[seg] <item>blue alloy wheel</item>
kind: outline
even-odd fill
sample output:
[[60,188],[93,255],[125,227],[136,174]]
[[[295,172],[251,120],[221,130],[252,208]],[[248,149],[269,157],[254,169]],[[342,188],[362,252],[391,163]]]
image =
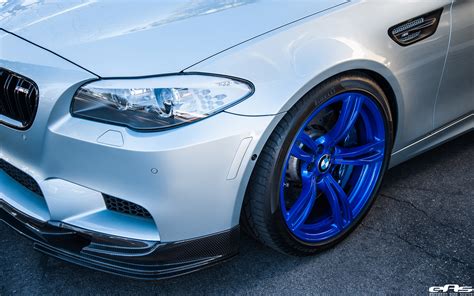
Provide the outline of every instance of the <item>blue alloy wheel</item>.
[[376,187],[384,163],[386,134],[382,110],[372,97],[361,92],[350,91],[336,95],[317,108],[303,123],[293,140],[285,160],[281,176],[279,199],[282,215],[290,232],[296,237],[304,242],[315,243],[326,241],[338,236],[354,223],[362,213]]
[[241,226],[249,234],[263,243],[283,253],[302,256],[314,254],[337,244],[354,230],[373,205],[390,160],[396,115],[396,108],[390,88],[383,87],[373,77],[362,71],[354,70],[328,79],[310,90],[283,115],[258,156],[248,186],[241,213]]

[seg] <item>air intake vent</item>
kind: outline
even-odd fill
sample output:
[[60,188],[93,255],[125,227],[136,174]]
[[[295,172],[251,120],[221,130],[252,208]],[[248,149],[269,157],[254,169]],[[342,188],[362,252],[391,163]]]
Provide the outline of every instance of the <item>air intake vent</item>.
[[150,213],[143,207],[131,202],[118,198],[104,194],[103,195],[104,199],[107,209],[113,211],[140,217],[147,218],[151,218]]
[[4,171],[9,176],[16,181],[34,193],[42,197],[44,197],[42,192],[37,182],[30,176],[19,169],[13,166],[7,162],[2,159],[0,159],[0,170]]
[[435,11],[406,21],[390,28],[388,32],[389,36],[397,43],[402,46],[407,46],[424,39],[434,34],[437,28],[441,15],[443,9],[442,8]]
[[2,68],[0,68],[0,122],[11,127],[19,129],[28,129],[31,125],[35,117],[38,106],[38,89],[34,82],[20,75]]

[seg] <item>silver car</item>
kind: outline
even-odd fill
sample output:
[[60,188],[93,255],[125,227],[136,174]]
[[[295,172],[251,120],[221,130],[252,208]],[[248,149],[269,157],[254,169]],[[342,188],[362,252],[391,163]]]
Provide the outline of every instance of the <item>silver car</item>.
[[36,250],[82,266],[135,278],[158,279],[189,273],[237,255],[240,229],[278,251],[299,256],[310,255],[337,244],[353,231],[373,204],[386,169],[474,128],[474,0],[390,1],[301,0],[297,1],[218,0],[208,1],[90,1],[0,0],[0,215],[2,220],[33,241]]

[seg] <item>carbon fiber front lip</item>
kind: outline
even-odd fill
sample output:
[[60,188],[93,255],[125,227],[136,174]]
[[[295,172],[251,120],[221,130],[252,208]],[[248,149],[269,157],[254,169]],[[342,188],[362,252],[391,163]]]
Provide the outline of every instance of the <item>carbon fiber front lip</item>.
[[0,219],[21,234],[33,240],[35,249],[41,252],[65,261],[89,268],[109,273],[138,279],[153,280],[173,277],[193,272],[231,258],[238,253],[239,228],[235,227],[227,231],[195,239],[177,242],[167,243],[131,240],[124,238],[114,237],[92,232],[61,223],[39,221],[16,210],[0,199]]

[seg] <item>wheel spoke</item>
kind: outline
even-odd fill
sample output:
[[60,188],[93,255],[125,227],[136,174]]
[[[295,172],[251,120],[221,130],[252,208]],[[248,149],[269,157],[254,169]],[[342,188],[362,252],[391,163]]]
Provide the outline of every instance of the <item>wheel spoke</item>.
[[377,162],[383,159],[384,151],[384,141],[376,139],[375,141],[370,143],[355,147],[346,148],[344,147],[337,147],[334,156],[334,163],[342,165],[367,165],[372,163]]
[[348,133],[353,126],[356,121],[363,103],[363,96],[352,95],[347,97],[343,102],[339,117],[336,123],[326,136],[331,139],[334,145],[338,143],[345,138]]
[[313,153],[316,154],[318,150],[317,146],[314,140],[307,134],[303,131],[301,131],[298,135],[296,139],[297,144],[298,142],[302,144],[306,147],[310,149],[312,154]]
[[313,158],[311,154],[310,156],[310,153],[305,152],[303,149],[296,145],[296,143],[294,144],[292,148],[290,154],[295,157],[305,162],[311,162]]
[[287,214],[287,221],[293,231],[297,229],[305,222],[312,210],[317,195],[316,192],[316,183],[314,177],[310,176],[303,179],[303,188],[298,198],[291,208]]
[[321,188],[329,202],[334,220],[335,224],[339,229],[343,229],[344,225],[352,220],[352,213],[348,198],[342,188],[332,176],[328,174],[323,179]]

